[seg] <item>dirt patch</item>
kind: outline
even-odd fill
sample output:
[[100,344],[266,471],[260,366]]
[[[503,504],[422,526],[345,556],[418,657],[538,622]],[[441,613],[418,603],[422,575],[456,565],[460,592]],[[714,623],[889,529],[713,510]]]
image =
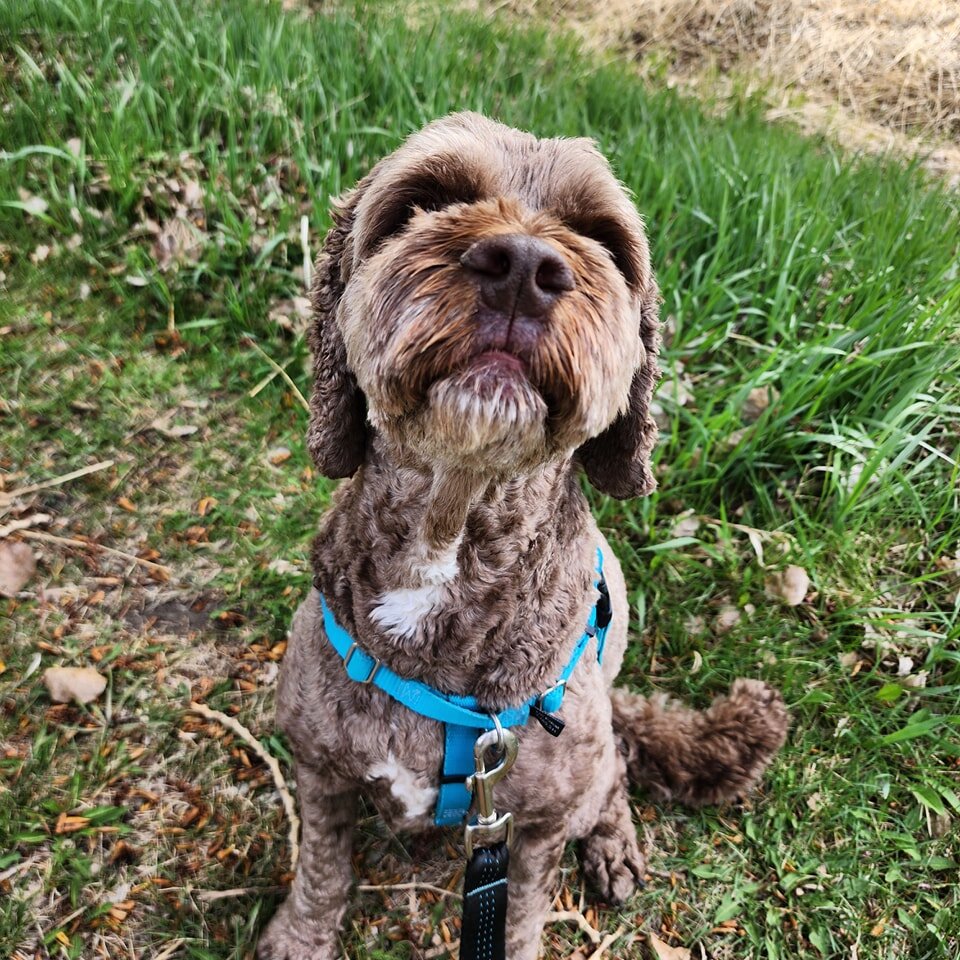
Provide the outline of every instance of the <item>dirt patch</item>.
[[217,593],[201,594],[197,596],[183,596],[169,592],[167,595],[148,599],[144,595],[139,595],[139,603],[132,604],[121,612],[126,625],[135,630],[153,630],[185,637],[198,633],[207,627],[212,613],[223,596]]
[[791,119],[807,132],[824,133],[851,150],[923,157],[925,166],[957,186],[960,178],[960,4],[927,0],[622,0],[507,0],[507,7],[518,15],[546,17],[581,34],[593,47],[624,52],[636,59],[642,72],[667,75],[667,82],[722,102],[736,92],[760,93],[769,105],[769,119]]

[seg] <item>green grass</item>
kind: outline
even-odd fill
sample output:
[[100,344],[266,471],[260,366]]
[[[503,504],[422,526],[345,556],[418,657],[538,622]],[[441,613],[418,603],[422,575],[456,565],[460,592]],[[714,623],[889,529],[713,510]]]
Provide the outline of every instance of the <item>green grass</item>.
[[[421,123],[453,109],[475,108],[542,134],[594,135],[646,216],[667,331],[657,493],[626,504],[595,498],[596,513],[624,562],[636,617],[625,680],[702,704],[737,675],[762,676],[784,689],[794,721],[789,743],[759,793],[745,807],[692,813],[637,804],[655,872],[646,890],[619,913],[602,908],[596,920],[605,931],[628,924],[612,955],[640,958],[642,929],[718,958],[947,958],[960,955],[957,829],[960,787],[960,493],[960,200],[912,170],[842,157],[833,147],[764,123],[748,102],[724,119],[708,119],[697,105],[639,85],[625,65],[582,58],[574,43],[533,28],[420,11],[414,28],[377,9],[284,13],[276,3],[14,1],[0,8],[0,466],[7,491],[110,458],[113,467],[16,500],[0,521],[50,514],[36,530],[153,557],[174,571],[169,583],[114,555],[31,539],[40,563],[27,595],[0,604],[0,955],[89,956],[160,956],[245,958],[277,899],[272,891],[209,901],[201,891],[283,886],[287,853],[281,807],[255,760],[183,712],[188,695],[238,714],[286,764],[284,743],[270,733],[275,647],[309,583],[307,543],[332,486],[310,473],[302,409],[265,354],[308,391],[303,336],[278,327],[270,309],[302,290],[300,216],[309,217],[313,252],[328,222],[328,202]],[[343,938],[348,956],[422,956],[457,910],[423,896],[412,919],[406,898],[364,894]],[[372,818],[362,827],[356,866],[367,882],[452,878],[457,865],[407,839],[388,837]],[[91,709],[52,708],[38,679],[47,665],[96,662],[111,675],[107,694]],[[177,269],[159,269],[154,234],[173,220],[189,180],[202,187],[201,248]],[[814,584],[803,605],[789,609],[765,596],[764,578],[791,562],[806,568]],[[200,630],[131,616],[142,605],[154,610],[199,608]],[[568,956],[583,939],[572,927],[548,928],[548,957]],[[752,424],[743,417],[748,393],[770,387],[773,400]],[[61,813],[90,817],[79,831],[56,833]],[[583,884],[571,857],[563,879],[576,898]],[[741,615],[726,633],[715,622],[725,606]],[[131,899],[135,907],[119,920],[108,911]],[[700,526],[673,529],[688,510]],[[136,849],[110,860],[120,839]]]

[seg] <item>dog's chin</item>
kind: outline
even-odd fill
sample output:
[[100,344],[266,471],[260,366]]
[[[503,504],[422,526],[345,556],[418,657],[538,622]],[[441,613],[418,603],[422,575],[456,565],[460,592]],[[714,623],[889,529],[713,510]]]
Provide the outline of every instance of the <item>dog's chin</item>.
[[427,402],[420,416],[420,438],[430,455],[452,465],[499,473],[531,468],[547,459],[547,403],[528,378],[523,362],[509,353],[491,352],[480,355],[459,371],[435,381],[427,391]]

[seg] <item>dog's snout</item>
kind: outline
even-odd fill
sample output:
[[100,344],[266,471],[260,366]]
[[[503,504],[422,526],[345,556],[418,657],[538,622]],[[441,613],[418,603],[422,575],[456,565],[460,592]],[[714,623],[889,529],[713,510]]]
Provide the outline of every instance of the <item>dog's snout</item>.
[[488,307],[511,314],[516,312],[529,316],[542,316],[564,292],[574,289],[574,278],[571,270],[561,255],[546,241],[526,234],[505,234],[485,238],[474,243],[461,257],[461,263],[479,277],[481,296]]

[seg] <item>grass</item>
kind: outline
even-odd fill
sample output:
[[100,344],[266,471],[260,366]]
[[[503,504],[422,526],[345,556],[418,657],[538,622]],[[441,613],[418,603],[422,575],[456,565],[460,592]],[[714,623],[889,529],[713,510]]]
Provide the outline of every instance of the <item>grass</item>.
[[[97,550],[30,539],[40,565],[26,592],[0,606],[0,956],[247,958],[288,877],[283,814],[264,767],[222,730],[184,711],[189,696],[239,716],[286,765],[290,757],[270,726],[275,674],[291,612],[309,588],[308,539],[332,487],[310,471],[303,410],[271,360],[307,392],[306,352],[294,298],[302,289],[301,217],[308,217],[313,251],[328,225],[327,203],[422,122],[454,108],[476,108],[543,134],[588,134],[598,138],[647,219],[667,330],[657,493],[643,501],[593,503],[625,566],[636,616],[624,681],[703,704],[737,675],[762,676],[784,689],[794,719],[790,741],[758,795],[741,807],[691,812],[636,801],[654,872],[646,890],[619,913],[600,904],[589,916],[605,932],[627,924],[614,955],[643,957],[642,930],[716,958],[949,958],[960,954],[957,846],[960,701],[960,443],[960,201],[911,170],[860,160],[763,122],[749,102],[723,120],[707,118],[694,103],[639,85],[624,65],[584,58],[569,39],[460,16],[420,17],[415,28],[374,6],[327,13],[257,2],[17,0],[0,8],[0,415],[2,488],[8,491],[109,459],[111,468],[13,500],[0,522],[50,516],[30,529],[110,547],[165,564],[171,578]],[[449,901],[384,892],[362,894],[343,937],[349,957],[440,957],[458,911]],[[453,881],[458,861],[415,839],[387,836],[371,815],[364,822],[354,862],[364,882]],[[94,663],[111,679],[106,694],[91,708],[51,706],[38,677],[48,665]],[[765,579],[788,564],[803,566],[813,581],[804,603],[790,609],[765,594]],[[591,947],[573,927],[548,927],[547,957],[587,956]],[[564,863],[564,896],[577,900],[583,884],[572,856]]]

